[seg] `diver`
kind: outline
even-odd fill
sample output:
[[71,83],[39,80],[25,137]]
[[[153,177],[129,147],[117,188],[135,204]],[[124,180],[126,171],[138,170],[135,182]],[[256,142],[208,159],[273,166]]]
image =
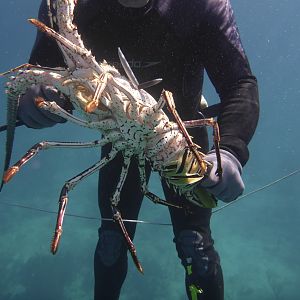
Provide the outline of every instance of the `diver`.
[[[121,70],[116,48],[120,46],[140,83],[157,78],[163,78],[162,83],[148,89],[149,93],[157,99],[163,88],[172,92],[176,103],[177,110],[183,121],[208,116],[213,112],[208,109],[201,110],[200,102],[205,69],[220,98],[220,104],[215,112],[219,124],[221,139],[220,143],[223,173],[222,179],[216,176],[214,167],[200,184],[218,199],[227,202],[234,200],[243,192],[242,168],[249,159],[248,145],[255,131],[259,113],[259,103],[257,81],[251,70],[241,41],[231,5],[229,0],[191,0],[187,1],[167,0],[78,0],[74,18],[85,45],[100,60],[104,59]],[[187,214],[184,210],[169,208],[173,228],[175,245],[186,274],[186,292],[190,300],[224,300],[224,289],[223,278],[219,255],[215,249],[210,228],[211,209],[191,205],[191,212]],[[99,238],[94,257],[94,271],[95,279],[94,300],[117,300],[127,273],[127,250],[121,234],[115,223],[102,221],[99,231]],[[62,107],[67,108],[67,100],[50,87],[36,85],[31,87],[21,99],[17,117],[31,128],[42,128],[66,121],[59,117],[38,109],[34,104],[33,99],[38,96],[57,101]],[[119,207],[123,217],[127,219],[137,219],[143,198],[137,179],[139,174],[136,162],[133,158],[121,196]],[[101,169],[99,177],[99,207],[102,218],[111,218],[110,198],[119,179],[122,158],[120,154],[107,166]],[[29,63],[52,67],[66,66],[56,42],[48,38],[45,34],[38,32],[30,57]],[[206,128],[197,128],[188,131],[194,137],[193,141],[202,147],[202,151],[207,153],[205,159],[217,166],[215,150],[209,148]],[[50,27],[48,8],[50,3],[53,16],[55,12],[51,1],[42,0],[39,12],[39,19]],[[162,181],[165,197],[169,202],[186,201],[183,197],[177,194]],[[131,223],[125,225],[133,240],[137,224]],[[101,151],[103,158],[111,148],[108,144]],[[146,168],[148,179],[150,174],[150,165]]]

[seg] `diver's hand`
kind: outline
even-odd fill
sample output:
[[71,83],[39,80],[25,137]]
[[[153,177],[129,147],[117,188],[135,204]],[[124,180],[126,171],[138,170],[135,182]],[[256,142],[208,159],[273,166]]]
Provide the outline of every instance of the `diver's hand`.
[[209,174],[201,181],[200,185],[217,198],[225,202],[230,202],[234,200],[243,193],[245,187],[243,181],[241,177],[242,171],[242,167],[240,163],[236,157],[228,151],[221,149],[220,151],[222,168],[223,170],[222,179],[216,175],[217,165],[217,160],[215,150],[210,151],[204,158],[205,160],[213,163],[213,167],[211,169]]
[[58,94],[57,90],[51,87],[39,85],[32,85],[20,99],[19,104],[17,116],[27,127],[32,128],[38,129],[53,126],[58,123],[63,123],[67,121],[61,117],[39,108],[35,104],[35,98],[40,97],[47,101],[55,101],[60,107],[65,107],[67,103],[66,99]]

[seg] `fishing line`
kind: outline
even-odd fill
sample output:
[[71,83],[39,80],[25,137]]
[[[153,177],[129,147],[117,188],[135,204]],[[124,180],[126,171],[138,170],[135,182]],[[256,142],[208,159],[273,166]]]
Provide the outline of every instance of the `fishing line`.
[[[215,209],[212,213],[216,213],[239,201],[244,198],[248,197],[254,194],[261,192],[261,191],[269,188],[274,185],[299,173],[300,169],[298,169],[294,171],[269,183],[250,192],[246,194],[231,202],[224,205],[219,208]],[[57,214],[57,212],[49,210],[37,208],[29,206],[1,201],[0,200],[0,204],[13,207],[17,207],[30,210],[37,211],[50,214]],[[93,220],[112,221],[114,220],[111,220],[113,219],[88,216],[80,215],[75,214],[65,213],[66,216],[77,218]],[[170,226],[173,224],[169,223],[163,223],[138,220],[123,219],[124,222],[137,223],[155,225],[166,226]]]
[[244,198],[248,197],[263,190],[268,188],[280,182],[281,181],[286,179],[300,172],[300,169],[298,169],[280,178],[269,183],[244,195],[241,196],[237,199],[222,206],[221,207],[214,210],[213,213],[216,213],[233,204],[239,201]]
[[[17,119],[15,126],[16,127],[23,126],[24,124],[22,121],[18,120]],[[7,129],[8,125],[4,125],[0,126],[0,132],[8,130]]]

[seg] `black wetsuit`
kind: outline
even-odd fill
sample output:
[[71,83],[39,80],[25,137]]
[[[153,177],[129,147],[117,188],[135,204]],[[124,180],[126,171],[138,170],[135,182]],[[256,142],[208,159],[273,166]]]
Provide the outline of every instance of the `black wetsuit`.
[[[140,82],[162,77],[164,82],[148,90],[157,100],[163,87],[173,93],[179,113],[184,120],[196,118],[200,93],[202,93],[203,73],[206,70],[221,99],[221,107],[218,117],[221,136],[220,147],[235,155],[243,166],[247,162],[249,154],[247,146],[255,130],[258,118],[258,95],[256,79],[252,74],[242,46],[229,0],[151,0],[144,8],[126,8],[120,5],[117,0],[79,0],[75,16],[75,21],[87,48],[91,50],[98,60],[106,59],[110,63],[121,69],[117,54],[117,46],[121,48]],[[203,293],[197,299],[214,300],[223,299],[222,278],[218,255],[214,249],[210,231],[210,223],[211,209],[194,208],[193,215],[186,215],[182,210],[170,209],[176,243],[180,233],[186,229],[200,232],[204,242],[204,251],[210,262],[210,271],[204,276],[200,274]],[[98,253],[106,242],[106,232],[117,230],[113,222],[103,222],[99,231],[100,239],[95,254],[95,299],[117,299],[127,271],[127,261],[126,250],[120,245],[118,260],[112,264],[104,263]],[[137,219],[142,199],[141,191],[136,181],[139,176],[135,161],[133,161],[121,195],[120,208],[123,218]],[[119,156],[108,166],[101,170],[99,180],[99,204],[102,217],[111,218],[111,211],[109,199],[118,180],[123,157]],[[45,66],[63,66],[64,62],[56,43],[39,32],[29,62]],[[192,133],[195,141],[203,147],[205,152],[209,149],[205,130],[196,129]],[[39,16],[40,20],[48,24],[46,0],[42,0]],[[177,196],[163,184],[166,198],[174,200]],[[135,225],[128,226],[129,235],[134,236]],[[177,244],[178,255],[183,261],[182,252]],[[102,150],[102,156],[109,151],[108,147]],[[190,283],[187,277],[187,285]]]

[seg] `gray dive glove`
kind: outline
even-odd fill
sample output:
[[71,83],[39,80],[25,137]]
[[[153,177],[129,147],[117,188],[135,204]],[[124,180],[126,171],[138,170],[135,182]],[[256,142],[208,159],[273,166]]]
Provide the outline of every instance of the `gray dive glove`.
[[68,101],[62,96],[58,94],[57,90],[51,87],[39,85],[32,85],[27,91],[20,99],[19,104],[17,117],[28,127],[38,129],[53,126],[58,123],[63,123],[67,121],[61,117],[39,108],[35,104],[35,98],[40,97],[47,101],[54,101],[60,106],[65,109],[68,103]]
[[217,161],[216,154],[214,150],[210,151],[204,158],[205,160],[213,163],[213,166],[206,178],[201,181],[200,186],[202,187],[217,198],[225,202],[230,202],[234,200],[243,193],[245,187],[243,181],[241,177],[242,171],[242,167],[240,163],[236,157],[228,151],[221,149],[220,151],[222,168],[223,170],[222,178],[220,179],[216,174],[217,165]]

